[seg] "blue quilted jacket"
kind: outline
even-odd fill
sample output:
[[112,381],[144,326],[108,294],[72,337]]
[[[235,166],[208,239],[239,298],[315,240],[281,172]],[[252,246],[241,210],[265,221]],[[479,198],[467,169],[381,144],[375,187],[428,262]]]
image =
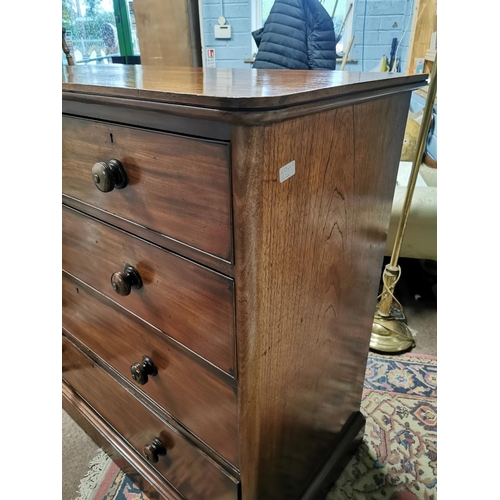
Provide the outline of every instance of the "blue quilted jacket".
[[318,0],[276,0],[265,23],[263,28],[252,33],[257,45],[258,49],[253,68],[279,69],[323,69],[334,70],[336,65],[336,39],[332,19]]

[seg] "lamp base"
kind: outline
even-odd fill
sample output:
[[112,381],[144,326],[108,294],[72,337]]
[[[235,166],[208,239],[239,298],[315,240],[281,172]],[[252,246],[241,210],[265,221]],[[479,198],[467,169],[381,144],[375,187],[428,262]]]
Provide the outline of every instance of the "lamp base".
[[416,345],[412,334],[408,326],[402,321],[397,319],[392,316],[382,316],[377,312],[373,320],[372,331],[370,342],[370,350],[383,353],[391,353],[393,354],[408,351]]

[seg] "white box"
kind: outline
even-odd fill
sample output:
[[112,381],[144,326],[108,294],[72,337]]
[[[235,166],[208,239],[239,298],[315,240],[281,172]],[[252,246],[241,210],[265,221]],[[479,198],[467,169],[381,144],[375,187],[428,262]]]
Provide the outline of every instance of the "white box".
[[231,26],[229,25],[214,25],[214,35],[216,39],[230,39],[231,37]]

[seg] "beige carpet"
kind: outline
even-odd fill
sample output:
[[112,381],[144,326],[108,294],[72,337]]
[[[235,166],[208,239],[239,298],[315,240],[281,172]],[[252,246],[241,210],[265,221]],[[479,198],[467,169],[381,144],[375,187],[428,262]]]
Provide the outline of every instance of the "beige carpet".
[[88,465],[91,460],[97,453],[98,447],[64,410],[62,412],[62,478],[62,500],[75,500],[77,495],[77,491],[80,481],[88,470]]

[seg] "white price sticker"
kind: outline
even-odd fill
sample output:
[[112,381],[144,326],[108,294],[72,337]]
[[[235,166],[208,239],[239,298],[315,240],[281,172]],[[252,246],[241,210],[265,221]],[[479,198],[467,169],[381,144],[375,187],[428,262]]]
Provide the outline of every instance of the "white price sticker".
[[282,167],[281,167],[279,171],[280,183],[282,183],[289,178],[295,174],[295,160],[294,160],[289,163]]

